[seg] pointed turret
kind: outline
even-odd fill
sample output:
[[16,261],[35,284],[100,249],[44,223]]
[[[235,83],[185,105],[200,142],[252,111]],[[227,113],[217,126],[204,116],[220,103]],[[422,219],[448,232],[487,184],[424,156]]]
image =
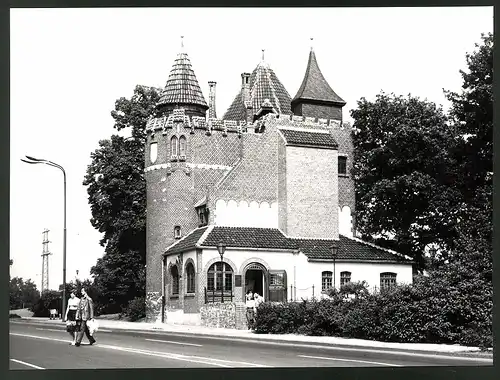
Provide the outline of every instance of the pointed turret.
[[181,49],[175,60],[165,87],[156,106],[165,113],[169,113],[175,108],[184,108],[187,114],[205,117],[208,107],[195,74],[192,68],[191,62],[184,48],[183,42],[181,42]]
[[308,63],[305,75],[301,85],[297,93],[291,103],[292,112],[296,115],[310,117],[333,119],[342,119],[342,108],[346,103],[343,99],[334,92],[324,77],[318,65],[313,47],[311,47]]
[[289,94],[274,72],[269,65],[264,59],[264,49],[262,52],[262,60],[257,66],[251,74],[242,73],[242,88],[225,114],[223,119],[228,120],[246,120],[251,122],[254,118],[255,114],[259,111],[263,103],[268,99],[268,101],[276,113],[288,115],[292,113],[290,108],[291,98]]

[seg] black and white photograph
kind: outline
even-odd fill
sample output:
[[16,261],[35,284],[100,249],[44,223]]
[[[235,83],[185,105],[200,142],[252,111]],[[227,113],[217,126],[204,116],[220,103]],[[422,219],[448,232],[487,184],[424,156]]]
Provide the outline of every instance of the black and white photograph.
[[198,8],[10,8],[10,61],[9,370],[193,368],[400,367],[493,366],[493,6],[460,7]]

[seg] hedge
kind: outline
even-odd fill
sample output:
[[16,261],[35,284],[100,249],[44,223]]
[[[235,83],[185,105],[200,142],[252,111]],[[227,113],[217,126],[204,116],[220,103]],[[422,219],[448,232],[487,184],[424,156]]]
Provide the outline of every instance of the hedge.
[[[285,303],[265,303],[260,305],[256,316],[255,333],[320,335],[375,340],[388,342],[461,344],[471,346],[492,347],[492,292],[485,283],[464,282],[452,286],[435,279],[420,277],[411,285],[397,286],[390,290],[370,295],[366,290],[366,284],[358,285],[337,292],[333,291],[327,299]],[[349,293],[355,296],[351,299],[345,296]]]

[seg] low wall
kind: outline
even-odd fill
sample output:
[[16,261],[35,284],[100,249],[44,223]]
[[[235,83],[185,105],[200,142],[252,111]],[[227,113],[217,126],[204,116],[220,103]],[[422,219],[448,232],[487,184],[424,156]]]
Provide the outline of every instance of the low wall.
[[201,321],[202,326],[217,328],[245,329],[247,328],[246,324],[244,304],[239,302],[230,302],[226,303],[214,303],[202,305],[200,309]]
[[161,292],[148,292],[146,295],[146,318],[147,322],[154,322],[161,321],[162,297]]

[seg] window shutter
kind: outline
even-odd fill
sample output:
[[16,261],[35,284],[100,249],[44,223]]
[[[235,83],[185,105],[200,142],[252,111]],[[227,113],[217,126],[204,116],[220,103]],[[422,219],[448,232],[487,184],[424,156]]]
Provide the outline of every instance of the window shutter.
[[269,270],[269,300],[273,302],[285,302],[287,299],[287,276],[285,270]]

